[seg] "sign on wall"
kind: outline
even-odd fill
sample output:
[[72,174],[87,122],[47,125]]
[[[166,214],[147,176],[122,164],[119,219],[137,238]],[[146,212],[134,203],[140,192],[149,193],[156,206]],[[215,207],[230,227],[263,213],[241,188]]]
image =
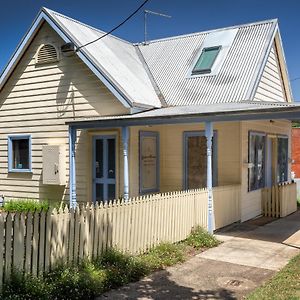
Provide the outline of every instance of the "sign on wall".
[[155,192],[159,190],[159,159],[158,154],[159,156],[158,147],[158,133],[156,132],[140,131],[140,149],[139,153],[140,159],[140,192],[142,193]]

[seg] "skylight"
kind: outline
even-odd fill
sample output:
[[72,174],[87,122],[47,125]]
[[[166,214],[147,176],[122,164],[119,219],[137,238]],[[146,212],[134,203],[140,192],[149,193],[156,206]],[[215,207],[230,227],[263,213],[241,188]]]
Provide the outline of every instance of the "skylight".
[[210,73],[214,63],[221,49],[221,46],[215,46],[213,47],[208,47],[203,49],[200,56],[195,65],[192,71],[192,75]]

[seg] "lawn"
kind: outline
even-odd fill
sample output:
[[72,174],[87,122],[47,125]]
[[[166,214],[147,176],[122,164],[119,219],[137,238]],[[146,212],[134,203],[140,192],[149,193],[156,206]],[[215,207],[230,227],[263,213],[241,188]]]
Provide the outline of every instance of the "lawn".
[[265,284],[261,287],[257,289],[252,293],[248,296],[247,300],[293,300],[300,299],[300,254],[291,260],[288,265],[279,272],[271,279]]

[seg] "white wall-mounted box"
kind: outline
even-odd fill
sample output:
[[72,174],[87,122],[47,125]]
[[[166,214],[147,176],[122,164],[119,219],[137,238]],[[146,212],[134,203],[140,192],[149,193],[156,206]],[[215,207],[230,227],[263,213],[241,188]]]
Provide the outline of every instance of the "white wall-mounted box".
[[43,152],[42,150],[43,160],[43,184],[52,185],[66,185],[66,149],[64,145],[47,145],[43,147]]

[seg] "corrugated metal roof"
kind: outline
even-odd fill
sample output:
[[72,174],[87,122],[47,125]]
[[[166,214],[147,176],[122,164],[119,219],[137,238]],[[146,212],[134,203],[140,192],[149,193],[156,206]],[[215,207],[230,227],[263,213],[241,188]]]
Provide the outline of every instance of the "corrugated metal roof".
[[243,101],[245,102],[216,103],[212,104],[200,105],[195,105],[177,106],[154,109],[147,111],[130,115],[124,115],[110,116],[98,117],[86,118],[81,120],[73,121],[69,121],[65,123],[70,124],[91,121],[120,120],[141,119],[155,118],[166,117],[171,117],[186,116],[186,117],[198,115],[199,116],[204,115],[234,113],[251,113],[260,111],[261,112],[272,112],[288,110],[295,110],[299,111],[300,107],[300,103],[274,102]]
[[[142,61],[139,57],[135,47],[130,43],[111,35],[102,39],[81,49],[92,61],[94,65],[107,75],[110,79],[126,96],[130,100],[132,104],[154,107],[161,107],[161,103]],[[51,10],[43,8],[69,36],[77,46],[81,46],[102,36],[105,32],[99,30]]]
[[[252,87],[253,81],[257,78],[259,68],[267,54],[266,50],[272,41],[277,24],[277,20],[268,20],[268,21],[239,26],[235,27],[238,31],[222,66],[217,75],[211,76],[200,76],[193,78],[187,76],[192,63],[200,51],[202,43],[208,35],[216,31],[209,31],[153,41],[146,45],[140,44],[138,45],[152,74],[168,105],[186,105],[220,103],[233,102],[253,99],[248,99],[249,91]],[[232,28],[219,29],[218,31],[224,31]]]
[[[149,42],[147,45],[135,45],[109,34],[104,38],[81,49],[78,54],[87,64],[94,72],[108,87],[125,106],[148,108],[167,106],[177,106],[235,102],[249,100],[252,92],[259,78],[261,71],[277,30],[277,20],[269,20],[267,21],[174,37]],[[65,40],[72,41],[78,46],[88,43],[103,35],[104,32],[48,9],[43,8],[20,44],[0,77],[0,91],[25,51],[37,30],[42,19],[46,20],[56,30],[61,31],[66,36]],[[198,55],[206,37],[217,32],[222,33],[233,29],[237,30],[232,43],[216,75],[209,75],[193,77],[188,76],[189,71]]]

